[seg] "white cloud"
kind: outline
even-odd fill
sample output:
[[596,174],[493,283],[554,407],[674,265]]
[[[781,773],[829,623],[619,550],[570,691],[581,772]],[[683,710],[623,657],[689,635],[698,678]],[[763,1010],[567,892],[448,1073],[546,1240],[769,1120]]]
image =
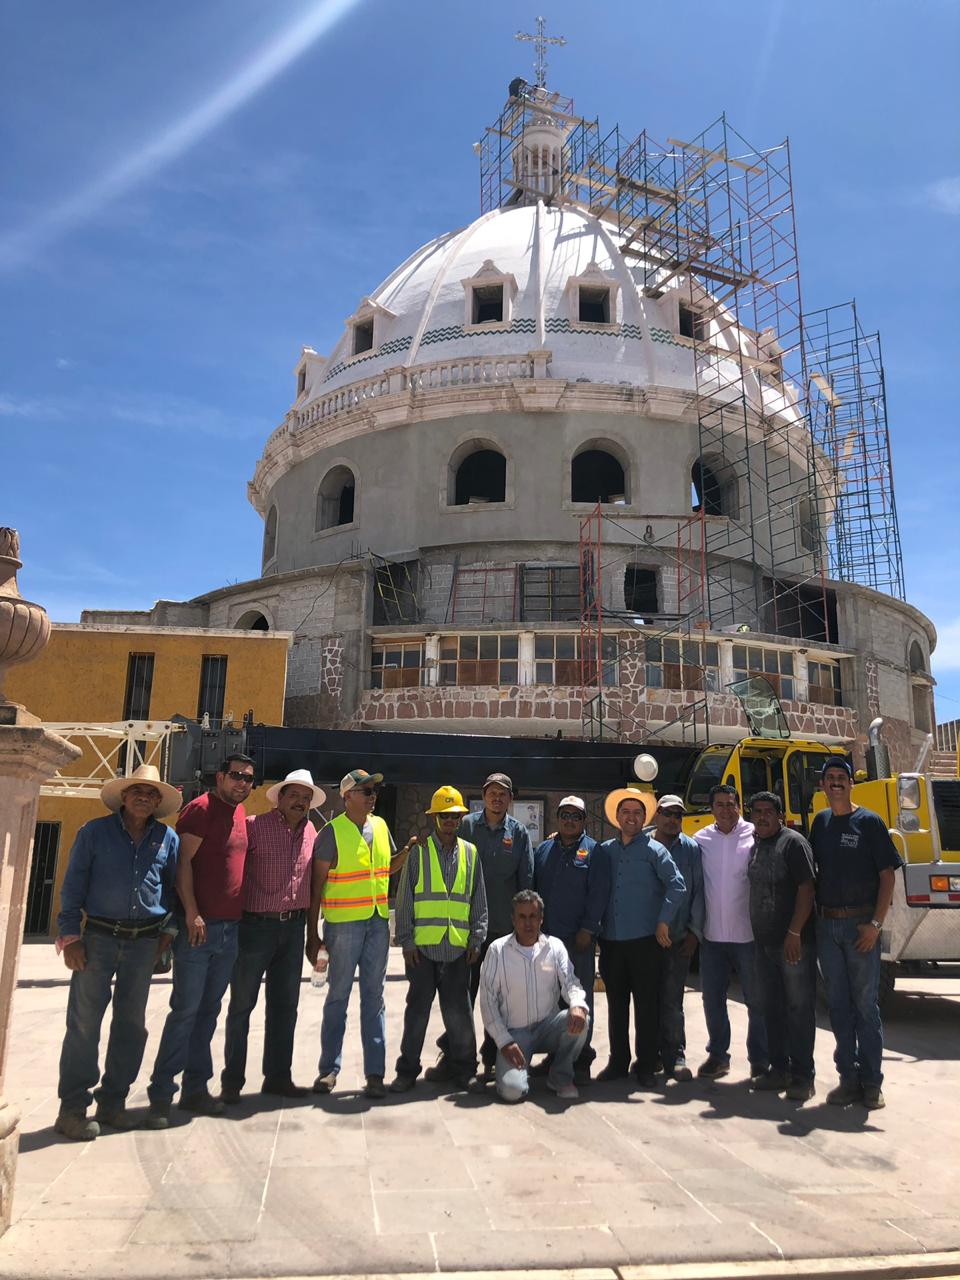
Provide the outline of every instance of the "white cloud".
[[946,177],[928,184],[923,191],[925,202],[929,207],[938,212],[953,216],[960,216],[960,177]]
[[48,419],[61,419],[64,415],[63,408],[50,398],[34,399],[18,397],[0,393],[0,417],[18,418],[27,420]]
[[951,671],[960,670],[960,616],[949,622],[937,625],[937,644],[931,659],[931,664],[935,675],[943,671]]

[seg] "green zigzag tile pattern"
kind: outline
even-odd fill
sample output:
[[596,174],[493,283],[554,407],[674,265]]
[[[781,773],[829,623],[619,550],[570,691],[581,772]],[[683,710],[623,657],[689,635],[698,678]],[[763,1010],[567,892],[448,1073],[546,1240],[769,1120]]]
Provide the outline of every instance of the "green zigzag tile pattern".
[[336,376],[347,366],[354,367],[358,366],[373,358],[399,353],[408,350],[412,342],[412,335],[405,335],[388,341],[359,358],[348,361],[341,361],[324,375],[323,383]]
[[650,331],[651,339],[656,342],[682,348],[689,349],[687,344],[677,341],[676,336],[670,331],[657,327],[652,327]]

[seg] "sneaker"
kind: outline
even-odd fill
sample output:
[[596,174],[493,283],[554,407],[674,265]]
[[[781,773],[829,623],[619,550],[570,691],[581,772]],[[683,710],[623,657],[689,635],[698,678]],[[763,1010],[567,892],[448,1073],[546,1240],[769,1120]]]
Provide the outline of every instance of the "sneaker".
[[309,1092],[307,1088],[296,1085],[291,1079],[279,1081],[264,1080],[261,1091],[264,1095],[295,1099],[307,1096]]
[[862,1091],[862,1095],[863,1104],[867,1110],[875,1110],[885,1108],[885,1100],[880,1086],[874,1086],[864,1085]]
[[678,1064],[670,1071],[666,1072],[666,1077],[680,1083],[685,1083],[693,1080],[693,1072],[684,1064]]
[[698,1078],[718,1079],[729,1074],[729,1060],[711,1055],[701,1064],[697,1071]]
[[221,1102],[226,1106],[237,1106],[241,1101],[241,1089],[231,1086],[226,1086],[222,1085],[219,1097]]
[[127,1113],[124,1106],[111,1106],[100,1103],[96,1107],[95,1119],[98,1123],[119,1131],[129,1131],[138,1127],[138,1120]]
[[337,1079],[337,1071],[331,1071],[326,1073],[318,1075],[313,1084],[312,1088],[312,1092],[322,1094],[327,1094],[333,1091],[336,1085]]
[[383,1077],[379,1075],[367,1075],[365,1085],[363,1091],[366,1096],[373,1099],[381,1099],[385,1097],[387,1092],[384,1082]]
[[397,1074],[388,1087],[390,1091],[396,1093],[406,1093],[413,1089],[416,1083],[417,1078],[405,1075]]
[[142,1122],[142,1127],[149,1130],[161,1130],[169,1128],[171,1104],[168,1100],[163,1102],[150,1102],[147,1113]]
[[596,1081],[604,1083],[628,1078],[628,1070],[620,1068],[611,1062],[609,1062],[595,1077]]
[[210,1094],[208,1090],[205,1089],[189,1095],[181,1096],[178,1105],[179,1109],[203,1116],[219,1116],[223,1114],[225,1109],[224,1103]]
[[752,1076],[750,1084],[754,1091],[764,1092],[768,1091],[778,1093],[786,1090],[790,1082],[785,1072],[771,1068],[764,1073]]
[[441,1054],[436,1064],[426,1069],[424,1073],[424,1079],[430,1082],[436,1083],[440,1083],[448,1081],[452,1074],[449,1062],[445,1055]]
[[55,1131],[75,1141],[91,1141],[97,1138],[101,1132],[98,1122],[88,1118],[84,1112],[61,1111],[57,1116],[54,1127]]
[[574,1083],[570,1082],[561,1084],[553,1081],[548,1075],[546,1082],[548,1089],[555,1093],[559,1100],[570,1101],[580,1098],[579,1091]]
[[841,1079],[840,1083],[827,1093],[826,1100],[828,1104],[838,1106],[846,1106],[861,1101],[862,1093],[859,1081]]
[[786,1098],[793,1101],[804,1102],[814,1097],[816,1091],[814,1082],[810,1080],[796,1078],[791,1081],[786,1090]]

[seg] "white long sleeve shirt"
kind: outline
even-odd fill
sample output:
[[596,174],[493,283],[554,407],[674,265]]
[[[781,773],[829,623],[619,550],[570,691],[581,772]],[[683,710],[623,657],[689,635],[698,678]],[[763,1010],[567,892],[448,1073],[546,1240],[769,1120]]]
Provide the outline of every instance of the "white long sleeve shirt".
[[755,838],[753,824],[740,818],[730,833],[724,834],[713,824],[698,831],[694,837],[701,848],[705,906],[704,937],[709,941],[725,943],[751,943],[754,939],[750,919],[748,865]]
[[571,1008],[587,1009],[586,995],[573,973],[566,949],[560,940],[542,933],[529,953],[517,943],[516,935],[512,933],[493,942],[488,950],[481,969],[479,992],[482,1019],[485,1027],[500,1049],[515,1039],[511,1030],[530,1027],[557,1013],[560,995]]

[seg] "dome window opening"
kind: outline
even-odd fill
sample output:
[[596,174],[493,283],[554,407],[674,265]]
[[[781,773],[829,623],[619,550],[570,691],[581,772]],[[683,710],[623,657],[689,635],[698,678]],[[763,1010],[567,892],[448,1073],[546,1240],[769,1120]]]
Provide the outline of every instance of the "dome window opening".
[[475,451],[463,459],[456,471],[454,490],[454,504],[459,506],[477,503],[503,503],[506,499],[506,457],[493,449],[484,448]]
[[694,464],[691,471],[691,489],[692,511],[709,516],[723,516],[733,519],[739,518],[739,506],[736,476],[725,471],[722,464],[714,464],[699,458]]
[[373,349],[374,345],[374,321],[372,317],[369,319],[356,322],[353,326],[353,355],[358,355]]
[[278,516],[277,506],[273,505],[269,510],[265,523],[263,542],[262,564],[265,566],[275,558],[277,550]]
[[298,372],[297,377],[297,398],[304,394],[306,387],[306,367],[301,367]]
[[622,505],[627,502],[627,485],[624,467],[616,457],[603,449],[584,449],[574,457],[571,469],[571,500],[576,503],[602,503]]
[[502,284],[493,284],[473,287],[472,294],[471,323],[475,324],[500,323],[504,321],[504,288]]
[[704,317],[692,307],[681,303],[679,307],[678,324],[679,335],[698,342],[705,342],[707,337],[707,323]]
[[348,466],[336,466],[324,478],[317,492],[315,530],[319,532],[333,528],[352,525],[355,520],[356,494],[356,478]]
[[581,323],[609,324],[611,319],[610,294],[609,288],[581,287],[578,292],[578,318]]

